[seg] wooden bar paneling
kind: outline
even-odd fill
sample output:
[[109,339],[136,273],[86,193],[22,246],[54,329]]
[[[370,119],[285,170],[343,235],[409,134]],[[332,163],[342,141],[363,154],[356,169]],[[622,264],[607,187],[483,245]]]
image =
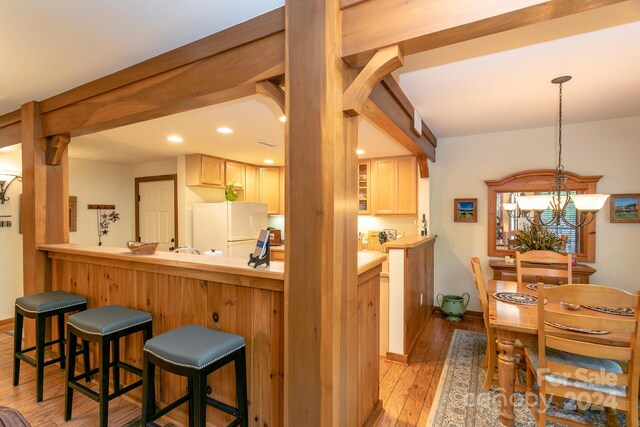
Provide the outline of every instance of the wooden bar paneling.
[[378,266],[367,273],[359,276],[357,296],[358,304],[358,361],[357,365],[358,375],[358,390],[357,425],[362,426],[373,421],[379,416],[381,408],[379,394],[379,360],[378,353],[379,349],[380,327],[379,317],[380,313],[380,275],[382,267]]
[[[420,334],[431,314],[434,306],[434,246],[435,240],[431,240],[425,244],[412,248],[406,249],[405,254],[405,323],[405,353],[409,359],[419,339]],[[420,303],[421,293],[424,301]]]
[[[52,258],[52,289],[64,290],[88,296],[89,307],[117,304],[150,312],[153,316],[153,330],[155,335],[189,324],[197,324],[218,330],[243,335],[247,344],[247,365],[249,384],[248,394],[251,420],[262,426],[282,426],[283,356],[283,296],[282,292],[131,269],[126,266],[120,267]],[[229,404],[235,404],[235,377],[233,366],[229,366],[211,375],[208,382],[212,389],[213,396]],[[162,371],[157,380],[157,395],[161,406],[181,396],[186,391],[186,379]],[[142,334],[121,340],[121,358],[135,366],[142,367]],[[209,408],[208,421],[216,425],[229,424],[229,416]],[[171,414],[180,422],[185,422],[186,404],[178,411]],[[127,373],[123,378],[123,383],[128,383],[137,378]],[[92,364],[97,363],[97,355],[92,348]],[[140,393],[138,389],[132,396],[139,399]]]

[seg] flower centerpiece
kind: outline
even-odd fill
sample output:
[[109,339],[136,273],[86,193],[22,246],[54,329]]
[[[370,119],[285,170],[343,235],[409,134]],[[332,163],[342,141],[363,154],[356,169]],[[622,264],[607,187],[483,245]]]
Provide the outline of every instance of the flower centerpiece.
[[513,240],[512,248],[521,252],[525,252],[535,250],[547,250],[557,252],[559,252],[564,249],[565,243],[563,239],[547,228],[539,225],[534,224],[518,233]]

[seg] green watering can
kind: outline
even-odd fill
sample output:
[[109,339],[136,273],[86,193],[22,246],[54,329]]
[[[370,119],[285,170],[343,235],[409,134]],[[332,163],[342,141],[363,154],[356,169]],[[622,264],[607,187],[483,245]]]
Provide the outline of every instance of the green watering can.
[[[447,315],[446,319],[450,321],[457,322],[461,321],[461,317],[465,312],[471,296],[465,292],[462,296],[437,294],[436,301],[439,305],[441,311]],[[464,300],[466,295],[466,303]]]

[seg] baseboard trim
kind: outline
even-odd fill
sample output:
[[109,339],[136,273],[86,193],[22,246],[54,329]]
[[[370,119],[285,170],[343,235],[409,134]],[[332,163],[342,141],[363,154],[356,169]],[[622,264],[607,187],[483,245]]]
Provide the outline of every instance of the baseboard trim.
[[[463,317],[467,317],[478,318],[483,319],[483,314],[482,312],[474,311],[466,311]],[[446,317],[446,316],[441,310],[438,306],[434,308],[434,313],[436,312]]]
[[9,318],[0,320],[0,327],[9,325],[14,323],[14,318],[13,317]]
[[399,354],[395,353],[387,352],[385,357],[388,361],[405,365],[408,365],[408,355]]

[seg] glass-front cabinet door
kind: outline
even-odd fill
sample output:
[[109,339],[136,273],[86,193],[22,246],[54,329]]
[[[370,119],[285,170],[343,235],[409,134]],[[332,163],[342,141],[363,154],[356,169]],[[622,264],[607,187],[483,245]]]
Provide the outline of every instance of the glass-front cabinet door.
[[358,164],[358,214],[370,214],[371,211],[370,206],[370,161],[360,161]]

